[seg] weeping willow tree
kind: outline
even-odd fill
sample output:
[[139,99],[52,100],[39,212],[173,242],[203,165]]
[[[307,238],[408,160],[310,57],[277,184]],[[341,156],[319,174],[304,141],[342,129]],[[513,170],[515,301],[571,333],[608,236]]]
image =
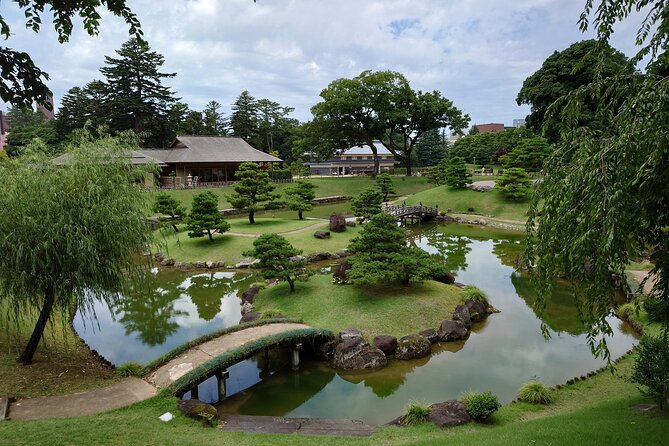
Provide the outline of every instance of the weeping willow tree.
[[143,179],[149,168],[133,166],[128,155],[127,138],[107,138],[95,141],[83,137],[70,151],[67,165],[55,166],[51,159],[36,153],[0,167],[0,210],[0,294],[1,322],[23,324],[27,315],[38,314],[34,330],[17,362],[24,365],[31,363],[47,324],[57,317],[66,317],[74,304],[82,312],[92,312],[95,298],[112,305],[123,290],[129,276],[141,273],[143,268],[135,261],[137,254],[149,246],[150,234],[144,217],[145,201],[137,182]]
[[[609,40],[617,23],[632,15],[643,18],[636,40],[638,52],[629,62],[638,70],[628,70],[608,79],[597,78],[589,85],[581,87],[555,102],[548,110],[547,118],[560,123],[562,142],[545,165],[544,180],[534,197],[527,228],[529,235],[526,257],[543,291],[537,305],[542,308],[554,277],[565,277],[577,284],[580,316],[590,327],[589,342],[594,354],[610,359],[605,337],[612,332],[606,319],[612,306],[612,274],[623,278],[629,259],[648,251],[654,264],[653,274],[658,278],[653,291],[660,299],[667,315],[669,306],[669,98],[668,56],[669,32],[669,4],[664,1],[640,0],[588,0],[579,22],[583,32],[592,27],[596,30],[601,50]],[[606,125],[600,130],[578,126],[579,115],[588,103],[597,103],[597,115]]]

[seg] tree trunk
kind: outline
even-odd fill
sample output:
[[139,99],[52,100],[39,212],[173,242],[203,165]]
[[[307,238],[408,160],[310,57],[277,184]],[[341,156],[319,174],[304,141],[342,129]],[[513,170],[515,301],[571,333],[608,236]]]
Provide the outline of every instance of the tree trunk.
[[254,224],[255,223],[254,216],[254,211],[250,211],[248,216],[250,224]]
[[299,220],[303,220],[303,212],[302,210],[298,210],[298,218]]
[[406,176],[409,177],[412,175],[412,168],[411,157],[409,153],[408,156],[405,156],[405,162],[406,172]]
[[210,230],[207,230],[207,233],[210,241],[212,244],[214,240],[213,239],[212,234]]
[[294,281],[289,277],[291,276],[286,276],[286,279],[289,284],[291,292],[294,292],[295,290]]
[[28,365],[32,363],[32,360],[41,339],[47,323],[50,317],[55,300],[55,291],[52,289],[48,289],[44,291],[45,301],[40,313],[38,320],[31,336],[23,352],[19,358],[17,358],[17,363],[24,365]]

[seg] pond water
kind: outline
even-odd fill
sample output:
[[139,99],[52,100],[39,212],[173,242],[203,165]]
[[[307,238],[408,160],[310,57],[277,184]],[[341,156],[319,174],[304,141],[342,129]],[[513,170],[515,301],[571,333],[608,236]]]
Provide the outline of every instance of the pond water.
[[[502,311],[474,327],[467,342],[436,344],[430,357],[412,361],[390,361],[388,367],[378,371],[359,373],[338,372],[317,360],[303,360],[299,373],[290,370],[288,352],[276,351],[268,359],[257,357],[231,367],[227,387],[229,398],[217,404],[219,412],[260,415],[360,419],[369,423],[385,423],[400,415],[409,402],[417,401],[428,404],[456,398],[465,390],[494,391],[503,403],[511,401],[522,383],[535,377],[551,386],[599,368],[604,362],[593,357],[588,346],[584,327],[579,323],[571,292],[566,284],[557,283],[553,295],[540,319],[532,308],[536,295],[528,279],[514,270],[514,261],[523,250],[523,236],[518,234],[456,225],[421,227],[410,240],[411,244],[444,256],[459,282],[476,285],[487,293],[491,304]],[[226,272],[186,273],[171,271],[155,271],[150,281],[127,296],[111,312],[101,303],[97,308],[97,322],[86,321],[77,315],[74,323],[77,331],[89,345],[117,365],[131,360],[146,363],[175,347],[200,335],[236,324],[240,318],[240,295],[254,280],[249,274]],[[637,342],[629,326],[614,318],[610,318],[614,335],[607,341],[613,357],[620,356]],[[199,398],[212,403],[218,400],[216,381],[212,378],[199,385]],[[539,330],[543,320],[552,336],[547,341]]]

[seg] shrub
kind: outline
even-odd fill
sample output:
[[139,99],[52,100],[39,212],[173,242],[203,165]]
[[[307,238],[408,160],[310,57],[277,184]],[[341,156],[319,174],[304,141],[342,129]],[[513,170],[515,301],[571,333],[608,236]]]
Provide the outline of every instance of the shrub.
[[408,425],[417,425],[422,424],[427,422],[427,418],[430,413],[430,408],[422,404],[415,402],[411,402],[407,407],[406,412],[402,420],[403,424]]
[[274,309],[268,309],[264,311],[263,311],[260,317],[260,319],[269,319],[282,318],[286,317],[278,310]]
[[651,321],[662,322],[669,321],[669,302],[664,302],[659,298],[655,296],[647,296],[643,302],[643,307]]
[[531,380],[522,385],[517,396],[520,401],[532,404],[548,404],[552,402],[553,398],[551,390],[546,386],[537,380]]
[[641,390],[642,394],[658,403],[662,410],[669,396],[669,333],[665,330],[662,335],[654,336],[643,336],[637,349],[638,353],[630,380],[642,386]]
[[462,293],[463,291],[463,296],[464,300],[470,300],[479,301],[483,302],[487,304],[488,300],[486,293],[477,287],[472,285],[467,285],[469,286],[464,287]]
[[629,320],[632,315],[636,314],[636,308],[634,304],[630,303],[626,303],[622,305],[621,305],[616,309],[616,313],[619,318],[625,321]]
[[496,396],[490,392],[482,392],[478,393],[466,392],[466,395],[461,396],[460,400],[465,406],[468,413],[473,420],[480,422],[484,422],[488,420],[494,412],[496,412],[501,406]]
[[116,368],[116,373],[121,376],[127,377],[132,376],[140,376],[143,369],[143,365],[133,361],[129,361]]

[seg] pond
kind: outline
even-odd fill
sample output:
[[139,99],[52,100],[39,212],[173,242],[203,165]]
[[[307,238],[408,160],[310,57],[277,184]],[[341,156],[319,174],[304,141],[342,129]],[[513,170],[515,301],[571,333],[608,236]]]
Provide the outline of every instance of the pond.
[[[513,400],[521,384],[535,377],[551,386],[599,368],[604,362],[593,357],[588,346],[584,328],[579,322],[569,285],[556,282],[555,291],[540,319],[533,309],[536,294],[527,278],[515,271],[514,262],[524,247],[521,234],[456,225],[420,227],[411,239],[411,244],[444,256],[459,282],[476,285],[487,293],[491,304],[502,312],[475,326],[468,341],[435,345],[431,357],[410,361],[390,361],[388,367],[378,371],[361,373],[339,373],[316,359],[303,361],[299,372],[290,371],[288,352],[273,352],[269,359],[257,357],[231,367],[227,387],[229,398],[217,404],[219,412],[258,415],[359,419],[369,423],[385,423],[401,414],[408,402],[417,401],[428,404],[456,398],[465,390],[492,390],[504,404]],[[157,270],[145,287],[136,290],[111,311],[99,305],[96,324],[75,318],[75,328],[89,345],[116,365],[131,360],[146,363],[167,351],[202,334],[236,324],[240,318],[240,295],[254,280],[249,274],[228,272],[190,273]],[[636,344],[636,337],[627,325],[612,317],[609,321],[615,334],[607,341],[613,357],[619,356]],[[199,385],[199,398],[209,402],[217,402],[217,381],[213,378]],[[551,338],[546,340],[541,333],[542,320],[548,328]]]

